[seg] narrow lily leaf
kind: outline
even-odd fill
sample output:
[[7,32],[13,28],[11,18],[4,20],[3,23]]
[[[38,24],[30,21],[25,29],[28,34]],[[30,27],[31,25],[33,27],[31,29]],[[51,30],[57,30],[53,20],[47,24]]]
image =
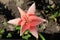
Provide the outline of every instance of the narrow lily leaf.
[[39,35],[40,36],[42,40],[46,40],[40,32]]

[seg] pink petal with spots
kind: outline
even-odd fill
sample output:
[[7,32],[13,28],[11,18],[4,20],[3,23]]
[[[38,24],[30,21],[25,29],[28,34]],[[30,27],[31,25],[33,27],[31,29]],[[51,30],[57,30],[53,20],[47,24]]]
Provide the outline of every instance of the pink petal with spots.
[[33,26],[39,25],[40,24],[45,21],[46,21],[46,20],[36,16],[30,16],[29,19],[31,21],[30,25]]
[[8,22],[9,24],[18,25],[18,22],[22,20],[20,18],[16,18],[16,19],[9,20]]
[[23,21],[21,24],[20,36],[22,36],[22,35],[27,29],[26,21]]
[[18,9],[20,13],[22,18],[24,15],[26,15],[26,12],[24,11],[19,7],[18,8]]
[[35,37],[38,38],[38,35],[37,28],[33,26],[29,28],[30,33]]
[[27,13],[30,14],[30,15],[35,13],[35,4],[34,2],[28,10]]

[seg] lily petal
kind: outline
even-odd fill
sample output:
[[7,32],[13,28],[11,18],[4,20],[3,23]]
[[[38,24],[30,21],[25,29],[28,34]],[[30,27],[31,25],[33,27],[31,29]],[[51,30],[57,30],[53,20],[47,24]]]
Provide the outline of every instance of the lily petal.
[[36,16],[30,16],[29,19],[31,21],[30,25],[33,26],[39,25],[40,24],[45,21],[46,21],[46,20]]
[[26,21],[22,21],[24,22],[21,22],[21,26],[20,35],[21,37],[22,35],[27,29]]
[[20,18],[16,18],[16,19],[9,20],[8,22],[9,24],[18,25],[18,22],[22,20]]
[[34,2],[28,10],[27,13],[31,15],[35,13],[35,4]]
[[29,28],[30,33],[35,37],[38,38],[38,34],[37,29],[35,26],[33,26]]
[[19,7],[18,8],[18,9],[20,13],[22,18],[24,15],[26,15],[26,12],[24,11]]

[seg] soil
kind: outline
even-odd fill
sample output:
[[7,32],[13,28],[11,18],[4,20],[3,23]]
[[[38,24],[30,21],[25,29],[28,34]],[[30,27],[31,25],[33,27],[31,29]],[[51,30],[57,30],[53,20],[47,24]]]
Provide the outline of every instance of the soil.
[[[18,39],[22,37],[19,36],[19,34],[15,34],[16,33],[16,31],[12,25],[8,24],[6,26],[5,25],[3,25],[3,23],[5,19],[5,22],[7,23],[7,21],[19,17],[20,15],[19,15],[18,9],[17,9],[17,6],[21,7],[23,10],[27,10],[31,6],[32,3],[35,2],[36,3],[36,15],[50,21],[49,23],[45,25],[45,29],[42,29],[42,31],[40,29],[37,31],[42,32],[42,33],[47,40],[51,40],[56,38],[56,40],[60,39],[59,37],[60,37],[60,16],[58,16],[56,17],[57,20],[55,21],[55,20],[52,20],[49,18],[49,14],[51,14],[54,13],[55,11],[60,11],[59,7],[60,8],[60,4],[57,3],[60,3],[60,2],[58,2],[59,0],[57,2],[54,0],[54,1],[52,1],[50,0],[48,1],[48,0],[46,0],[44,1],[42,0],[40,1],[38,0],[37,2],[36,0],[27,0],[25,1],[25,0],[22,0],[22,1],[21,0],[19,1],[18,0],[8,0],[7,1],[5,0],[3,1],[3,0],[0,0],[0,30],[2,28],[2,29],[6,29],[5,34],[4,33],[2,38],[6,38],[6,37],[4,37],[5,36],[10,32],[12,33],[13,37],[11,37],[15,39],[15,38],[18,38]],[[47,5],[51,5],[53,7],[50,9],[47,8]],[[45,12],[45,10],[48,10],[48,12],[47,13]],[[15,35],[16,37],[13,36]],[[10,29],[8,30],[8,28]],[[35,37],[33,37],[31,39]],[[46,13],[44,14],[44,13]],[[56,37],[54,38],[54,37]],[[57,4],[58,4],[58,5]],[[54,5],[54,6],[53,6]],[[49,13],[49,14],[48,14]],[[7,31],[8,30],[8,31]],[[13,35],[14,34],[14,35]]]

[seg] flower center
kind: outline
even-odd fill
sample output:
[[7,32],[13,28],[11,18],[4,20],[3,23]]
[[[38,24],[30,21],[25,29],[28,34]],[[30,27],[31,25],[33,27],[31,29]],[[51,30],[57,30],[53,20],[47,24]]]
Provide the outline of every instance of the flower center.
[[27,19],[26,22],[27,23],[28,23]]

